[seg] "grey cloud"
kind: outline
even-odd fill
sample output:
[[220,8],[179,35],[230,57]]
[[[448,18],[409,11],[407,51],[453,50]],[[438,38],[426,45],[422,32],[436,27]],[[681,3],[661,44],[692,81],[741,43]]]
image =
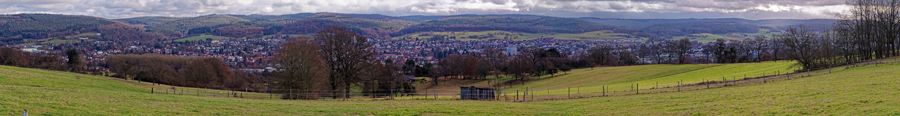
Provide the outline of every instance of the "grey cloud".
[[[110,18],[124,18],[146,16],[173,16],[180,17],[213,14],[267,14],[271,15],[307,12],[326,12],[349,13],[381,14],[397,16],[402,15],[443,15],[466,14],[528,14],[569,17],[639,18],[775,18],[831,18],[833,12],[814,14],[794,10],[780,11],[776,12],[753,9],[759,6],[773,5],[796,6],[820,6],[839,5],[843,4],[845,0],[453,0],[449,1],[431,0],[297,0],[290,1],[279,0],[0,0],[0,14],[19,13],[50,13],[88,15]],[[717,10],[736,10],[742,12],[722,12]]]

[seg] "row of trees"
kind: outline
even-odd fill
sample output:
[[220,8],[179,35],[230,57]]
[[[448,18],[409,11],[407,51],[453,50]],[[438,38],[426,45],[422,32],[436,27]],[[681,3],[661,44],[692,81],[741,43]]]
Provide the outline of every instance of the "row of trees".
[[245,72],[232,70],[220,58],[208,57],[184,57],[167,55],[151,54],[139,55],[129,54],[127,55],[111,55],[106,57],[107,62],[112,72],[117,74],[113,76],[116,77],[179,86],[198,87],[220,89],[241,90],[262,91],[266,86],[253,86],[256,84],[265,83],[265,79],[259,76],[251,75]]
[[8,47],[0,47],[0,65],[4,65],[21,67],[45,69],[49,70],[66,71],[84,73],[90,72],[93,74],[101,74],[100,70],[92,69],[88,69],[86,65],[87,63],[84,59],[85,57],[75,50],[71,49],[66,51],[65,55],[61,55],[54,53],[38,53],[26,52],[19,49]]
[[36,68],[63,71],[67,70],[66,61],[62,59],[63,55],[53,54],[44,54],[25,52],[21,50],[14,48],[6,47],[2,47],[0,50],[0,65],[16,66],[19,67]]
[[897,55],[900,48],[900,0],[851,0],[846,3],[852,8],[840,16],[843,20],[836,22],[831,29],[827,29],[822,33],[815,31],[806,26],[798,26],[789,28],[781,35],[776,38],[785,48],[784,52],[790,58],[797,61],[797,66],[807,69],[820,69],[857,62],[883,58]]
[[371,44],[365,37],[345,28],[332,25],[325,28],[317,32],[317,36],[313,38],[302,37],[284,42],[275,59],[279,64],[276,72],[278,84],[283,93],[295,93],[290,91],[296,90],[305,96],[284,95],[283,98],[292,99],[316,99],[322,96],[326,96],[334,98],[348,98],[352,87],[358,87],[367,95],[375,97],[378,96],[386,96],[390,93],[410,93],[415,91],[410,84],[404,82],[404,77],[401,72],[400,65],[389,60],[385,61],[379,61],[373,58],[373,53],[371,49]]

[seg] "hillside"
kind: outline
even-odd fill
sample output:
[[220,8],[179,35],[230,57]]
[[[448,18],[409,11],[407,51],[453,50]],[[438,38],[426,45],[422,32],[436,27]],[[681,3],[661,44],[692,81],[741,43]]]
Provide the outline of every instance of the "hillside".
[[16,14],[14,15],[0,15],[0,40],[7,41],[16,41],[24,39],[41,39],[45,38],[80,34],[83,32],[92,32],[97,31],[99,27],[116,23],[115,21],[96,17],[86,16],[66,15],[44,14]]
[[428,21],[452,17],[480,17],[484,16],[495,17],[522,17],[531,18],[550,17],[548,16],[535,15],[521,14],[480,14],[482,15],[476,14],[462,14],[458,15],[419,15],[403,16],[399,16],[402,18],[414,20]]
[[248,20],[226,15],[208,15],[204,16],[187,18],[157,17],[143,17],[124,19],[120,19],[120,21],[124,21],[133,24],[140,24],[147,25],[144,27],[151,31],[158,32],[168,35],[182,36],[184,34],[189,30],[196,28],[208,26],[213,26],[217,25],[233,23],[238,22],[246,22],[250,20]]
[[388,38],[390,34],[395,32],[403,28],[407,25],[417,24],[417,22],[381,15],[348,14],[328,13],[300,13],[296,14],[276,15],[209,15],[197,17],[142,17],[123,19],[117,19],[120,21],[135,25],[142,25],[150,31],[163,33],[176,38],[183,38],[192,37],[198,35],[206,34],[236,38],[251,37],[260,37],[269,35],[286,34],[308,34],[313,33],[329,25],[341,25],[368,37],[379,38]]
[[495,17],[483,16],[481,17],[453,17],[429,21],[421,24],[411,26],[403,29],[398,33],[392,34],[392,36],[399,36],[413,33],[424,32],[429,32],[433,31],[437,32],[450,31],[488,31],[495,30],[521,32],[532,33],[546,33],[550,32],[561,33],[582,33],[595,31],[608,30],[618,33],[636,34],[636,36],[645,37],[650,37],[653,35],[647,34],[642,34],[638,30],[620,27],[593,23],[579,20],[565,18],[543,17],[538,18],[528,17]]
[[[92,37],[92,40],[116,40],[139,41],[151,41],[161,37],[158,33],[147,32],[142,28],[112,20],[102,18],[86,16],[70,15],[40,14],[16,14],[14,15],[4,15],[0,16],[0,40],[9,43],[41,42],[46,41],[74,41],[73,38],[65,38],[68,37],[83,36],[83,34],[100,34],[100,36]],[[29,41],[35,39],[40,39],[42,40]]]
[[[794,62],[783,62],[744,63],[726,64],[700,64],[678,65],[650,65],[607,67],[576,69],[566,73],[561,73],[554,76],[546,75],[539,78],[532,78],[523,84],[518,81],[514,81],[503,84],[504,89],[511,91],[530,89],[538,91],[539,95],[545,95],[548,91],[554,95],[565,94],[568,88],[578,88],[581,93],[598,93],[603,92],[604,85],[610,91],[626,91],[631,90],[631,85],[636,84],[648,86],[638,86],[642,89],[654,88],[658,85],[661,87],[678,85],[679,81],[684,85],[701,83],[705,80],[722,81],[722,77],[727,77],[726,80],[744,79],[745,74],[748,78],[761,76],[765,73],[771,75],[777,72],[786,73],[791,71],[789,68]],[[449,82],[454,84],[443,84],[435,86],[430,84],[419,85],[419,88],[432,88],[443,89],[453,91],[449,89],[460,86],[488,86],[487,80],[474,81],[464,80],[457,82],[454,80]],[[503,78],[497,80],[506,81],[511,81],[511,78]]]
[[866,65],[830,73],[826,70],[813,72],[814,76],[766,83],[673,92],[633,95],[530,102],[477,101],[469,100],[394,100],[372,101],[315,101],[246,99],[215,97],[201,97],[186,95],[149,94],[149,87],[163,88],[167,86],[152,86],[147,83],[138,83],[105,77],[100,77],[70,73],[4,66],[0,67],[0,115],[20,115],[22,109],[28,109],[30,115],[206,115],[387,115],[854,115],[858,114],[881,115],[896,115],[900,110],[896,106],[900,105],[896,100],[896,88],[900,88],[898,78],[900,67],[895,61],[877,66]]
[[755,33],[759,31],[758,26],[744,23],[737,22],[723,21],[710,21],[706,22],[685,22],[667,23],[659,24],[648,27],[641,29],[641,31],[656,34],[659,36],[682,36],[690,34],[710,33],[715,34],[740,33]]
[[577,19],[591,22],[595,23],[611,25],[627,27],[627,28],[640,29],[659,24],[667,23],[688,22],[698,22],[721,21],[725,21],[738,22],[761,26],[761,28],[780,30],[784,29],[790,26],[795,26],[800,24],[819,27],[823,27],[826,25],[830,25],[838,20],[834,19],[775,19],[753,20],[744,19],[736,18],[724,18],[702,19],[627,19],[605,18],[585,17],[577,18]]

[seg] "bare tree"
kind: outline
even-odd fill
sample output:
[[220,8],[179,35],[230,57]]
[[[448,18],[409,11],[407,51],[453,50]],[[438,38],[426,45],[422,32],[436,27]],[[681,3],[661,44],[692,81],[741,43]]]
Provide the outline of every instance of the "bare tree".
[[496,78],[499,78],[499,74],[501,74],[501,69],[502,69],[504,65],[503,65],[507,60],[508,59],[501,49],[497,49],[492,47],[486,47],[484,51],[484,58],[489,65],[490,65],[493,72]]
[[329,73],[329,80],[333,98],[337,98],[338,96],[337,92],[343,92],[345,96],[349,93],[351,84],[361,81],[361,73],[364,69],[365,63],[369,63],[372,55],[371,50],[371,43],[367,41],[366,37],[362,36],[355,32],[348,30],[343,27],[331,25],[318,32],[314,40],[317,45],[320,49],[320,56],[324,61]]
[[686,59],[686,57],[691,50],[692,48],[692,44],[689,39],[686,38],[675,41],[670,41],[666,42],[666,46],[670,54],[670,58],[672,56],[676,56],[679,64],[684,64]]
[[[319,54],[317,46],[311,42],[309,38],[305,37],[300,37],[283,42],[274,61],[278,62],[276,74],[281,92],[286,94],[281,98],[292,99],[314,99],[318,98],[317,91],[322,87],[321,83],[327,83],[328,74],[322,59]],[[292,95],[287,93],[299,93]]]

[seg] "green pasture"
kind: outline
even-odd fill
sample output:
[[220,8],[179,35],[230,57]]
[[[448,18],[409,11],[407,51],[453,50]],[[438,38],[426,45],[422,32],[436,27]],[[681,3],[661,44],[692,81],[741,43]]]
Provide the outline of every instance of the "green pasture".
[[[257,99],[161,94],[150,94],[150,88],[166,88],[170,86],[141,83],[119,79],[63,72],[5,66],[0,66],[0,115],[21,115],[22,109],[29,109],[29,115],[900,115],[900,101],[896,100],[900,86],[900,65],[895,62],[883,62],[880,66],[866,65],[857,67],[836,69],[835,73],[830,73],[826,70],[813,71],[811,77],[797,78],[760,84],[755,84],[686,90],[679,92],[672,92],[632,95],[582,98],[528,102],[483,101],[465,100],[321,100],[315,101],[299,100]],[[693,71],[655,78],[646,75],[669,75],[664,73],[648,72],[643,76],[611,82],[623,82],[669,78],[689,78],[694,79],[719,77],[715,74],[690,73],[705,70],[720,71],[721,75],[732,75],[779,70],[782,62],[767,62],[754,64],[720,64],[720,66],[686,65],[676,65],[672,67],[694,67]],[[679,69],[651,65],[647,68],[625,67],[628,68],[680,72]],[[563,76],[549,78],[560,78],[590,69],[579,69]],[[613,67],[593,68],[596,72]],[[688,76],[680,77],[677,75],[694,75],[699,77]],[[732,68],[727,65],[743,65]],[[538,83],[543,80],[538,80],[527,84]],[[754,69],[761,67],[772,67],[774,68]]]
[[630,91],[636,89],[640,89],[661,88],[669,86],[677,86],[679,82],[683,85],[695,84],[707,81],[726,81],[738,79],[743,79],[745,74],[749,78],[762,76],[765,74],[770,76],[776,73],[785,74],[794,70],[789,68],[794,64],[789,61],[782,61],[778,62],[769,61],[758,63],[711,64],[694,64],[672,65],[667,64],[611,67],[601,67],[595,68],[577,69],[565,74],[561,73],[555,77],[545,76],[538,78],[532,78],[534,81],[525,82],[523,85],[515,84],[505,88],[507,92],[519,90],[523,91],[526,89],[552,94],[565,94],[569,92],[569,88],[578,89],[576,90],[585,93],[592,92],[603,92],[605,87],[607,91]]

